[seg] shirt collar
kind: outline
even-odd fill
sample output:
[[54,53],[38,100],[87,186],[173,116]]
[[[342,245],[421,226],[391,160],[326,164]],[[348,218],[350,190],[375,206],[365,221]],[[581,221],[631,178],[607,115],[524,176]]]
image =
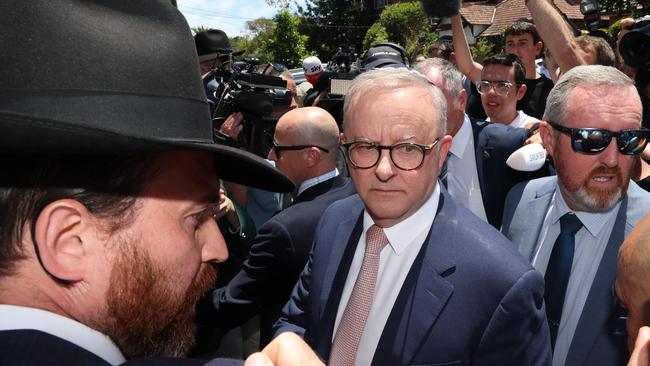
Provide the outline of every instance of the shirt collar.
[[[389,228],[384,228],[384,232],[389,240],[389,244],[395,253],[399,255],[414,241],[412,240],[424,231],[429,231],[435,218],[438,207],[440,193],[439,182],[438,182],[433,192],[424,204],[411,215],[402,221]],[[365,209],[364,212],[363,231],[364,233],[375,223]]]
[[553,199],[554,203],[553,208],[550,214],[551,224],[553,225],[557,224],[563,215],[569,212],[574,212],[584,226],[593,237],[597,237],[602,229],[611,217],[617,214],[620,206],[620,199],[616,204],[606,211],[598,212],[574,211],[569,208],[560,191],[559,183],[556,183],[556,188]]
[[471,124],[469,117],[465,114],[463,123],[458,131],[454,137],[453,135],[452,144],[450,149],[450,153],[459,158],[462,159],[467,146],[473,137],[472,131]]
[[339,175],[339,171],[336,167],[335,169],[331,171],[316,177],[311,178],[304,181],[300,185],[296,196],[301,194],[309,188],[327,180],[335,177]]
[[0,330],[6,330],[29,329],[41,331],[66,340],[96,355],[112,365],[118,365],[126,361],[124,357],[118,348],[109,337],[87,326],[72,319],[44,310],[28,307],[0,304]]

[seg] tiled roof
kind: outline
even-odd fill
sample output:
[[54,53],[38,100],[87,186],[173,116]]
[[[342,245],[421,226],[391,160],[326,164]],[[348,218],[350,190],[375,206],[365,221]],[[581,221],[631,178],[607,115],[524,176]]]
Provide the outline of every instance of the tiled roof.
[[488,25],[492,24],[495,7],[495,5],[491,4],[483,4],[467,3],[463,3],[463,6],[460,11],[460,15],[468,22],[475,25]]
[[[526,7],[524,0],[503,0],[498,5],[488,4],[484,2],[477,3],[465,2],[459,14],[470,24],[483,25],[491,24],[485,31],[481,33],[481,36],[490,36],[502,34],[507,25],[516,20],[523,18],[533,21],[530,13]],[[579,5],[571,5],[565,0],[553,0],[557,7],[572,20],[582,20],[584,15],[580,14]],[[543,1],[541,0],[532,0],[535,1]]]

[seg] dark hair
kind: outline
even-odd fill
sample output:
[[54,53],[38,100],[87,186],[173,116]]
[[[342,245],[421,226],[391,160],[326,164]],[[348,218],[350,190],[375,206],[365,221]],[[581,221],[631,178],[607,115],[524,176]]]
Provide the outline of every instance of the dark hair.
[[520,59],[516,55],[512,54],[502,53],[501,53],[487,57],[483,62],[483,66],[493,65],[514,66],[515,74],[515,82],[518,86],[524,83],[525,75],[526,71]]
[[597,64],[607,66],[616,66],[616,58],[613,50],[609,43],[604,39],[600,37],[596,36],[587,35],[583,35],[576,38],[576,43],[580,48],[584,49],[588,45],[592,45],[596,52]]
[[147,181],[153,178],[157,172],[154,155],[129,157],[36,156],[20,156],[0,155],[0,164],[3,170],[3,175],[0,179],[0,277],[14,274],[16,262],[25,258],[24,249],[21,245],[25,228],[28,224],[34,241],[34,225],[40,213],[48,204],[61,199],[73,199],[81,203],[92,213],[104,221],[106,225],[105,229],[107,233],[112,233],[130,224],[134,218],[136,198],[143,190]]
[[534,24],[527,21],[518,20],[509,24],[504,31],[504,37],[510,35],[514,35],[531,34],[534,43],[541,41],[541,39],[538,33]]
[[431,57],[431,53],[436,49],[440,49],[441,52],[444,57],[445,60],[449,60],[449,58],[452,52],[454,52],[453,47],[453,46],[450,42],[443,40],[439,40],[431,43],[428,49],[427,54],[430,58]]

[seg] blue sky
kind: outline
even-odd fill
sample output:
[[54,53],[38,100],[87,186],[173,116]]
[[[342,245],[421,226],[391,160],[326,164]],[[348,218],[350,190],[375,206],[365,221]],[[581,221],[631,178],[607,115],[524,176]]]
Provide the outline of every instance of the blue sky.
[[[229,36],[243,35],[246,31],[245,26],[246,21],[262,17],[271,18],[277,13],[278,9],[267,5],[264,0],[177,0],[178,7],[188,21],[190,27],[203,26],[210,28],[222,29]],[[304,0],[298,1],[304,4]]]

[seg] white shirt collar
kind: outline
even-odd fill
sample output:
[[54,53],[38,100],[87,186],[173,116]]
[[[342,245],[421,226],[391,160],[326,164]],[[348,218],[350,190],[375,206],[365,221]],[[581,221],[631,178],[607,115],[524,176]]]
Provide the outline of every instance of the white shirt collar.
[[[526,125],[532,122],[539,122],[540,120],[536,118],[530,116],[526,114],[521,110],[517,111],[517,115],[516,116],[508,125],[512,127],[518,127],[522,128],[527,126]],[[490,118],[488,117],[485,121],[491,122]]]
[[306,180],[301,183],[297,192],[297,195],[299,195],[309,188],[327,180],[335,177],[339,175],[339,171],[335,167],[335,169],[329,172],[316,177],[311,178]]
[[580,220],[583,225],[590,233],[593,237],[597,237],[601,230],[612,216],[617,214],[621,201],[621,199],[607,211],[599,212],[574,211],[569,208],[561,193],[558,183],[556,183],[556,189],[554,195],[554,203],[550,218],[553,225],[557,223],[563,215],[569,212],[573,212]]
[[126,361],[124,357],[118,348],[109,337],[83,324],[69,318],[44,310],[28,307],[0,304],[0,330],[8,330],[29,329],[41,331],[66,340],[96,355],[112,365],[118,365]]
[[[388,228],[384,228],[384,232],[388,238],[390,246],[397,255],[401,253],[413,242],[413,238],[417,236],[423,231],[429,231],[435,218],[438,207],[440,192],[440,182],[438,181],[434,190],[431,195],[424,204],[411,215],[402,221]],[[363,229],[364,233],[375,223],[365,209],[364,214]]]
[[460,128],[452,140],[452,144],[450,150],[452,154],[460,159],[462,159],[467,146],[469,142],[473,137],[471,123],[469,118],[466,113],[464,116],[464,120]]

